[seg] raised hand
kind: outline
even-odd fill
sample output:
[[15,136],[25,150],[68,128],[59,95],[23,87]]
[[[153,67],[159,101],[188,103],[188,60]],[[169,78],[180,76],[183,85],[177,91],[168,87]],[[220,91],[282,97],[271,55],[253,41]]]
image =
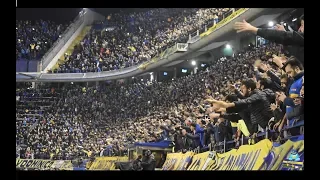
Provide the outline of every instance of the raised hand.
[[279,31],[286,31],[283,25],[277,24],[276,23],[275,29]]
[[249,23],[248,23],[244,20],[241,22],[236,22],[234,25],[234,29],[235,29],[237,33],[244,32],[249,32],[256,33],[258,30],[259,29],[253,26]]

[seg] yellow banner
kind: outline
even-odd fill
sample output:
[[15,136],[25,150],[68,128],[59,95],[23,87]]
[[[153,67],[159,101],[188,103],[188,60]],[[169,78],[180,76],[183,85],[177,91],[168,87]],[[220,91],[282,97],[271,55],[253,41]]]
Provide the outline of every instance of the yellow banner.
[[188,168],[188,170],[202,170],[202,168],[207,161],[207,158],[208,160],[210,154],[212,153],[208,151],[208,152],[201,153],[193,156],[192,161],[192,162]]
[[[195,155],[192,157],[192,161],[189,166],[187,170],[257,170],[261,167],[264,162],[264,158],[268,155],[272,147],[272,143],[267,139],[261,141],[254,145],[245,145],[241,146],[238,150],[234,149],[226,153],[220,154],[213,152],[206,152]],[[167,158],[161,170],[181,170],[181,162],[183,162],[183,157],[186,161],[187,154],[191,159],[192,154],[173,153],[167,155]],[[184,162],[183,167],[187,167],[189,165]]]
[[[193,156],[193,152],[188,152],[184,154],[180,153],[176,153],[168,154],[165,162],[161,170],[185,170],[188,166],[187,170],[302,170],[304,161],[304,140],[293,142],[289,140],[285,143],[277,147],[273,147],[272,141],[265,139],[253,145],[243,145],[238,149],[234,149],[228,152],[221,154],[214,152],[206,152],[194,155]],[[192,159],[190,164],[191,157]]]
[[175,166],[175,170],[187,170],[187,168],[191,161],[194,154],[194,152],[186,152],[185,154],[181,154],[181,158],[179,162],[175,164],[178,166]]
[[70,160],[50,160],[32,159],[16,159],[16,168],[20,168],[35,169],[47,170],[51,169],[68,170],[73,170],[73,166]]
[[90,167],[90,170],[115,170],[115,163],[121,161],[119,162],[128,161],[128,157],[97,157],[94,161]]
[[268,154],[273,144],[268,140],[263,140],[258,143],[254,145],[245,145],[241,146],[238,150],[234,149],[226,153],[221,154],[213,152],[207,152],[195,155],[191,164],[187,170],[258,170],[264,162],[264,159]]
[[162,165],[162,170],[175,170],[176,163],[177,165],[180,160],[182,156],[182,153],[170,153],[172,154],[167,154],[166,160],[163,166]]
[[261,167],[264,162],[264,158],[267,156],[270,151],[272,147],[272,143],[270,140],[266,139],[262,140],[256,144],[252,145],[245,145],[241,146],[238,150],[234,149],[226,153],[222,154],[217,154],[218,158],[223,158],[221,165],[218,170],[257,170]]
[[55,160],[55,162],[53,166],[53,168],[55,168],[61,170],[73,170],[73,165],[71,161],[72,160]]
[[277,147],[273,147],[269,154],[265,159],[265,161],[261,168],[261,170],[271,170],[292,169],[301,169],[302,168],[304,159],[303,160],[304,154],[303,156],[304,150],[304,140],[299,141],[295,142],[289,140],[282,144],[283,145]]

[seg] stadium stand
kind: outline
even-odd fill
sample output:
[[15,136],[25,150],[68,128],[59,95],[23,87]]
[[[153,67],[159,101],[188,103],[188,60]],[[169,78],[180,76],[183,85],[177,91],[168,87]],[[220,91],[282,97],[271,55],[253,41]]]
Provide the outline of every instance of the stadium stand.
[[[53,84],[47,83],[35,88],[28,84],[17,83],[16,100],[16,120],[17,168],[26,168],[26,163],[37,169],[85,170],[113,170],[119,166],[127,170],[135,170],[136,165],[154,159],[153,154],[146,155],[148,160],[138,158],[129,165],[115,163],[128,161],[128,149],[132,144],[172,142],[174,153],[168,153],[161,170],[303,170],[304,156],[304,69],[302,63],[295,57],[286,54],[283,44],[271,42],[259,47],[248,47],[231,57],[222,57],[203,70],[197,73],[169,81],[148,83],[136,81],[128,84],[104,82],[94,87],[80,83],[63,83],[59,88],[53,88]],[[156,48],[154,43],[143,42],[143,38],[151,36],[154,42],[164,42],[155,40],[172,24],[173,28],[182,29],[188,34],[192,31],[209,23],[215,23],[216,19],[234,8],[221,9],[209,8],[207,9],[158,9],[142,13],[135,13],[127,15],[117,14],[107,17],[106,22],[98,22],[90,28],[81,43],[74,48],[71,56],[66,54],[65,63],[59,66],[57,72],[93,72],[123,68],[142,61],[143,57],[130,60],[130,53],[135,57],[143,56],[146,52],[148,60],[161,51],[162,47],[166,47],[175,42],[186,40],[184,35],[166,39],[164,45]],[[239,32],[253,32],[279,43],[278,31],[290,34],[279,29],[258,29],[244,21],[235,23],[235,29]],[[135,51],[121,45],[130,44],[130,38],[124,38],[129,31],[143,46],[134,46]],[[116,54],[118,59],[103,61],[99,67],[102,52],[109,55]],[[104,29],[105,23],[112,24],[116,28],[109,31]],[[161,33],[147,28],[157,26]],[[194,23],[200,13],[203,18]],[[149,17],[150,21],[145,21],[145,16]],[[303,33],[300,27],[299,33]],[[127,54],[123,55],[124,50]]]
[[235,10],[234,8],[207,8],[203,9],[177,8],[169,9],[156,9],[145,12],[128,14],[115,14],[108,16],[104,22],[97,22],[93,24],[91,29],[83,38],[82,34],[78,44],[69,46],[74,51],[68,51],[50,72],[63,73],[96,72],[114,70],[139,64],[159,55],[167,49],[177,43],[186,43],[189,38],[189,34],[196,33],[197,30],[204,31],[206,26],[211,26]]
[[57,40],[67,27],[67,25],[57,24],[51,21],[46,21],[42,20],[38,21],[28,21],[16,20],[16,71],[21,72],[37,72],[37,64],[38,62],[52,46],[56,40]]

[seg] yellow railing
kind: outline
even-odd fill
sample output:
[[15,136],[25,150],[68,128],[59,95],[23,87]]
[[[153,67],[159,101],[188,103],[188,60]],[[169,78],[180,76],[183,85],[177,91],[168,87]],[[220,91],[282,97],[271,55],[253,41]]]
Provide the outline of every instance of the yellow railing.
[[249,9],[250,8],[241,8],[239,9],[227,17],[222,20],[216,24],[209,28],[208,29],[207,31],[201,34],[200,33],[200,37],[203,37],[210,34],[216,30],[220,27],[228,23],[239,15],[243,13]]

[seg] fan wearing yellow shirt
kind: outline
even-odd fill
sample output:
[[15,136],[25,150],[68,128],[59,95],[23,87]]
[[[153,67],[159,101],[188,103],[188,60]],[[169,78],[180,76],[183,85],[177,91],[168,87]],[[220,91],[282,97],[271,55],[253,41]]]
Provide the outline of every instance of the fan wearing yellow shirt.
[[31,45],[30,43],[31,50],[34,50],[35,46],[35,44],[33,42]]
[[35,52],[36,53],[34,49],[35,49],[35,44],[33,43],[30,44],[31,53],[30,53],[32,57],[35,57],[36,56]]

